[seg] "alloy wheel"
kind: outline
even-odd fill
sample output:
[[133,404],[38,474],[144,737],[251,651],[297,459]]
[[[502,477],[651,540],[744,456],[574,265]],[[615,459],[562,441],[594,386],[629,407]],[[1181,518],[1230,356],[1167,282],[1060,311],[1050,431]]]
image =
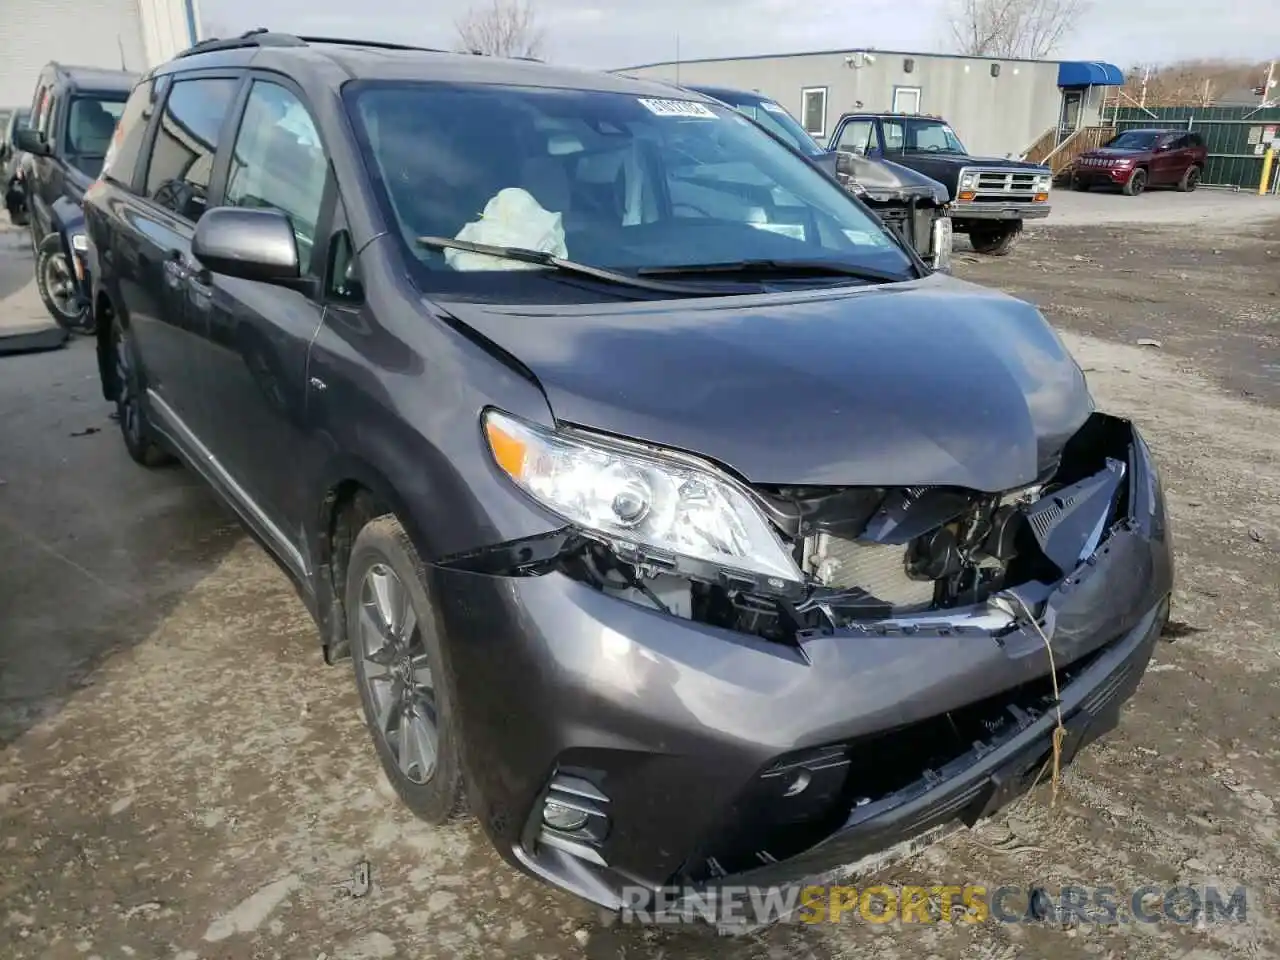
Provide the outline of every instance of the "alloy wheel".
[[82,313],[78,306],[74,279],[66,256],[60,252],[44,258],[44,285],[54,310],[69,321],[77,321]]
[[439,747],[439,735],[434,680],[409,592],[396,573],[386,564],[374,564],[364,576],[361,589],[358,629],[363,665],[363,678],[369,702],[373,705],[377,730],[396,759],[401,774],[415,784],[425,784],[435,771]]
[[115,371],[117,384],[117,412],[122,431],[131,444],[140,445],[142,441],[140,398],[137,391],[128,342],[122,331],[117,327],[115,331],[114,346]]

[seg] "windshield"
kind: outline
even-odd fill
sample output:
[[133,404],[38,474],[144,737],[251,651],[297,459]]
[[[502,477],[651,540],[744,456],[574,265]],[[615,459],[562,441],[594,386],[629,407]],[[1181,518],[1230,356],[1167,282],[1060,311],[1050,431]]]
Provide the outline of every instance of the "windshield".
[[886,150],[893,152],[923,152],[967,155],[967,151],[948,123],[940,120],[925,118],[901,118],[896,117],[882,119]]
[[725,100],[728,104],[794,147],[807,156],[816,156],[826,152],[783,107],[771,101],[765,100]]
[[416,243],[419,237],[452,238],[484,244],[530,248],[588,265],[633,274],[644,268],[765,260],[777,262],[824,260],[908,278],[916,275],[911,261],[877,220],[843,190],[736,112],[718,104],[569,89],[477,85],[357,83],[347,89],[361,143],[390,214],[420,270],[420,282],[437,292],[490,289],[484,278],[462,278],[469,271],[529,271],[530,264],[457,254]]
[[126,95],[102,94],[96,95],[77,96],[70,101],[65,137],[65,151],[74,164],[89,176],[96,177],[101,170],[102,161],[111,142],[117,121],[124,109]]
[[1119,134],[1103,145],[1109,148],[1134,149],[1149,149],[1154,146],[1159,134],[1151,132],[1130,131]]

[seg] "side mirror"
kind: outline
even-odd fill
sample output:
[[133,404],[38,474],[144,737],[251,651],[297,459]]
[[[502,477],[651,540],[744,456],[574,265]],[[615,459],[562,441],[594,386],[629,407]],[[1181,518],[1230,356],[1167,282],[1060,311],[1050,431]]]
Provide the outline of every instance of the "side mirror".
[[51,151],[44,135],[35,129],[25,128],[15,131],[14,138],[14,143],[18,150],[37,156],[47,156]]
[[208,271],[241,279],[291,286],[301,278],[296,237],[288,217],[278,210],[229,207],[218,207],[206,211],[197,223],[192,242],[192,254]]

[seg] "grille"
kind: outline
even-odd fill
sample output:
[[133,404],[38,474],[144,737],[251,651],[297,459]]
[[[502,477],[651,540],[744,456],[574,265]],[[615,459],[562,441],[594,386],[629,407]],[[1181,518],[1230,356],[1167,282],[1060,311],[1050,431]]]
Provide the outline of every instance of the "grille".
[[978,192],[1035,193],[1036,174],[1032,172],[1021,173],[1017,172],[985,172],[979,171],[977,187]]
[[826,586],[843,590],[859,588],[901,612],[929,608],[934,596],[934,582],[914,580],[907,576],[905,566],[907,546],[903,545],[888,545],[838,538],[824,533],[808,538],[805,551],[807,567]]

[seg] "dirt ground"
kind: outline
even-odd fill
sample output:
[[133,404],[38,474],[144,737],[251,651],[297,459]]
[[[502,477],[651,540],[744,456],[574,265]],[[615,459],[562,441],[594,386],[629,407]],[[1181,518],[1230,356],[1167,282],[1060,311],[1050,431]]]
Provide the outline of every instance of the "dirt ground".
[[[888,883],[1113,886],[1121,898],[1142,885],[1208,884],[1249,890],[1246,922],[1194,923],[903,925],[784,925],[730,940],[703,928],[648,930],[603,925],[595,912],[504,867],[473,824],[433,832],[417,823],[393,802],[362,727],[349,666],[323,667],[312,624],[281,574],[188,474],[177,468],[149,474],[129,462],[96,391],[92,351],[83,340],[58,353],[0,361],[0,957],[161,958],[621,957],[831,960],[868,954],[889,958],[1256,958],[1280,955],[1280,763],[1280,640],[1280,222],[1213,234],[1206,225],[1040,227],[1006,260],[960,258],[957,274],[1039,302],[1084,367],[1100,407],[1137,419],[1162,469],[1176,540],[1178,566],[1173,629],[1117,729],[1072,765],[1055,808],[1044,785],[996,820],[950,838],[881,875]],[[0,253],[0,311],[30,306],[31,289],[17,282],[31,262],[10,242]],[[372,888],[353,897],[350,877],[363,860],[372,867]]]

